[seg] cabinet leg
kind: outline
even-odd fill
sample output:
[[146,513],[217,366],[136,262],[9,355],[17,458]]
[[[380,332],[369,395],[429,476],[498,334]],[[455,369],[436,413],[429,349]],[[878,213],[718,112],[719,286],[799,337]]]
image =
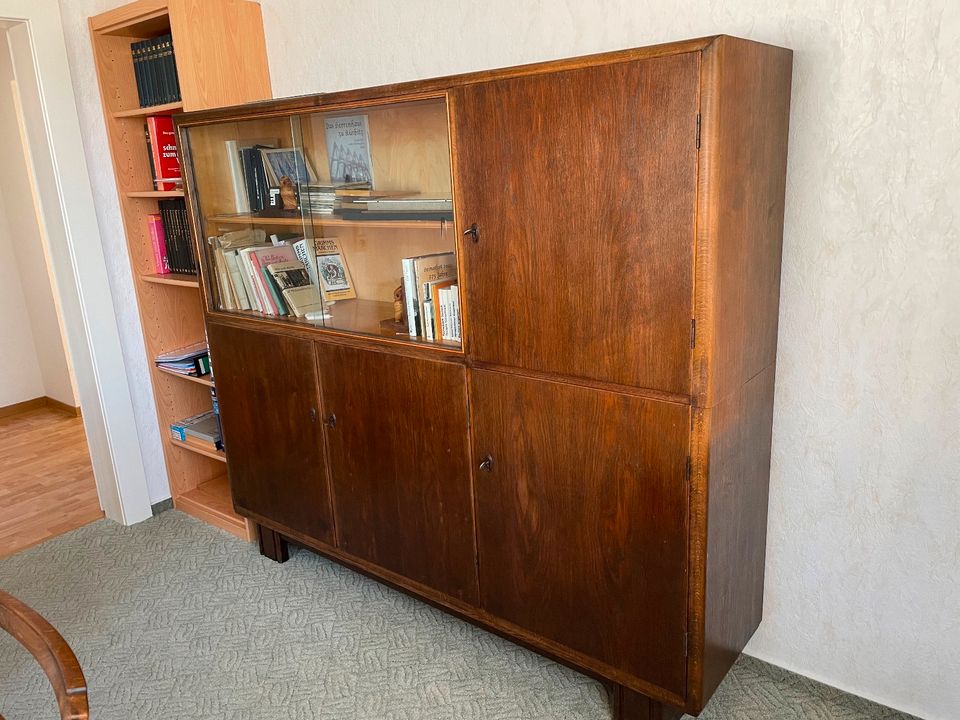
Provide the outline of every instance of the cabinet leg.
[[289,557],[289,553],[287,541],[278,533],[268,528],[258,524],[257,531],[260,553],[264,556],[269,558],[279,563],[286,562]]
[[614,720],[678,720],[684,716],[683,712],[672,707],[653,700],[639,693],[621,685],[616,685],[613,692],[614,702]]

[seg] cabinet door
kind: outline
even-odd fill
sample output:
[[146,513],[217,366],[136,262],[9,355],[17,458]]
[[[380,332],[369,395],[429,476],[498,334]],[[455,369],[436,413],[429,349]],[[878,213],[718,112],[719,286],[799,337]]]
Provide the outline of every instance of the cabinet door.
[[332,482],[340,549],[447,594],[475,604],[477,600],[475,549],[468,449],[465,370],[461,365],[318,343]]
[[685,476],[688,447],[689,411],[688,406],[480,370],[472,374],[471,397],[475,455],[478,463],[488,458],[489,468],[476,475],[478,543],[482,607],[491,613],[624,672],[682,695],[684,686],[687,579],[687,501]]
[[235,506],[239,512],[246,510],[325,543],[334,543],[321,424],[318,417],[319,399],[316,365],[311,341],[211,324],[208,331],[220,407],[222,428],[227,452],[229,477]]
[[477,223],[480,239],[462,241],[469,355],[479,361],[688,394],[697,163],[698,55],[687,54],[471,85],[456,91],[454,108],[458,223],[463,230]]

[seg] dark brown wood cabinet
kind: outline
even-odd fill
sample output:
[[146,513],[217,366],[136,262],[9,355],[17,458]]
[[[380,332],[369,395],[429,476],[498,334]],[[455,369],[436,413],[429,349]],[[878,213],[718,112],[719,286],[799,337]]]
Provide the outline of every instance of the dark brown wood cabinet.
[[324,389],[324,406],[339,549],[463,601],[476,604],[478,597],[474,537],[474,523],[467,429],[465,368],[459,364],[399,356],[368,350],[321,343],[316,344]]
[[216,379],[224,441],[229,448],[229,475],[235,507],[242,514],[259,516],[327,543],[333,543],[333,525],[319,408],[320,400],[312,344],[308,341],[276,334],[211,324],[208,333]]
[[[288,538],[612,684],[616,717],[649,720],[700,712],[761,620],[791,66],[790,51],[725,35],[543,64],[177,116],[193,223],[201,258],[208,325],[235,508],[260,526],[262,552],[281,560]],[[270,138],[303,154],[322,175],[334,167],[323,138],[331,117],[354,123],[365,117],[378,190],[452,198],[452,216],[395,216],[240,210],[242,189],[223,149]],[[352,275],[352,292],[311,319],[282,316],[256,304],[227,273],[232,229],[278,234],[291,229],[307,238],[336,238]],[[403,274],[401,259],[454,252],[460,303],[460,332],[394,324],[394,291]]]

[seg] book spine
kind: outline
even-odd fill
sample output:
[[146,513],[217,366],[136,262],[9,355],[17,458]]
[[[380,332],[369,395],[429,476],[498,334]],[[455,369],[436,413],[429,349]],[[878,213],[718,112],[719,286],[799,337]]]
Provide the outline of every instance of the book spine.
[[457,285],[451,286],[453,305],[453,324],[454,340],[462,343],[462,334],[461,323],[459,290]]
[[440,338],[445,340],[450,339],[449,304],[449,297],[450,293],[448,288],[442,288],[439,292],[439,306],[440,328]]
[[142,60],[142,55],[143,41],[139,41],[131,44],[131,54],[134,73],[137,88],[139,107],[145,107],[144,96],[143,65]]
[[170,67],[171,45],[170,36],[165,36],[161,45],[158,64],[161,72],[162,102],[167,103],[172,102],[173,92]]
[[402,263],[404,292],[406,305],[409,334],[414,337],[419,335],[417,311],[417,295],[416,290],[415,267],[413,258],[403,258]]
[[171,77],[170,76],[171,88],[171,102],[179,102],[181,99],[181,94],[177,69],[175,49],[171,35],[170,40],[170,53],[169,62]]
[[148,224],[151,240],[154,258],[154,266],[156,274],[166,274],[171,272],[166,247],[166,241],[161,216],[157,213],[148,215]]
[[244,273],[245,282],[247,283],[251,299],[252,309],[265,314],[265,310],[259,287],[254,274],[251,261],[249,256],[250,252],[242,248],[238,253],[238,259]]
[[431,294],[431,289],[428,283],[423,285],[423,294],[424,298],[422,306],[423,331],[423,336],[428,340],[435,340],[435,326],[434,309]]
[[272,275],[266,267],[261,266],[261,272],[264,284],[269,292],[272,302],[272,306],[276,308],[277,312],[276,314],[280,316],[285,316],[290,314],[287,307],[281,291]]
[[157,104],[155,97],[155,87],[156,89],[154,66],[155,44],[154,40],[144,41],[143,62],[144,83],[145,87],[144,98],[145,102],[144,107],[152,106]]
[[254,251],[248,255],[254,274],[253,279],[256,283],[262,299],[264,307],[264,313],[272,315],[279,315],[278,309],[274,302],[269,289],[265,284],[264,269],[261,267],[259,258]]
[[147,149],[147,154],[149,162],[150,172],[150,187],[153,188],[156,186],[157,170],[154,160],[153,145],[151,138],[149,122],[144,122],[144,131]]

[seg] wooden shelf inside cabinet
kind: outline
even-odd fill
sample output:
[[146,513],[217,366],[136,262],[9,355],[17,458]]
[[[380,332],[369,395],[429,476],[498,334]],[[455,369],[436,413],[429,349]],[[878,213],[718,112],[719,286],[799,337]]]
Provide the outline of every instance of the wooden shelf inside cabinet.
[[136,191],[126,193],[126,197],[134,199],[154,199],[177,198],[184,197],[184,190],[172,190],[170,191]]
[[292,324],[300,326],[364,336],[389,338],[424,346],[456,351],[461,349],[461,343],[447,340],[438,341],[396,333],[382,328],[381,321],[393,317],[394,308],[393,303],[362,299],[338,300],[335,305],[328,307],[327,311],[332,317],[325,321],[312,321],[301,318],[284,316],[280,317],[265,314],[255,311],[219,311],[228,316],[241,316]]
[[180,510],[247,540],[253,539],[253,528],[251,523],[235,513],[233,509],[229,483],[225,474],[199,484],[196,488],[178,496],[175,500],[175,506]]
[[[347,220],[335,216],[317,215],[311,215],[309,220],[312,224],[333,227],[409,229],[425,229],[440,228],[445,224],[452,226],[452,221],[423,220]],[[259,216],[243,214],[241,215],[216,215],[208,217],[208,222],[223,225],[257,225],[302,226],[304,221],[299,216],[295,217],[283,216],[279,217]]]
[[140,107],[114,112],[113,117],[117,119],[144,118],[155,115],[166,115],[176,113],[183,110],[183,102],[175,102],[166,104],[147,107]]
[[157,371],[176,378],[195,383],[209,387],[214,387],[214,382],[208,378],[210,376],[197,377],[199,376],[186,375],[161,367],[156,367]]
[[164,274],[149,274],[141,275],[141,279],[145,282],[158,284],[198,288],[199,286],[199,277],[193,274],[173,273],[166,273]]
[[203,446],[189,442],[181,441],[174,438],[169,438],[170,443],[174,446],[226,463],[226,456],[224,452],[215,450],[211,450]]

